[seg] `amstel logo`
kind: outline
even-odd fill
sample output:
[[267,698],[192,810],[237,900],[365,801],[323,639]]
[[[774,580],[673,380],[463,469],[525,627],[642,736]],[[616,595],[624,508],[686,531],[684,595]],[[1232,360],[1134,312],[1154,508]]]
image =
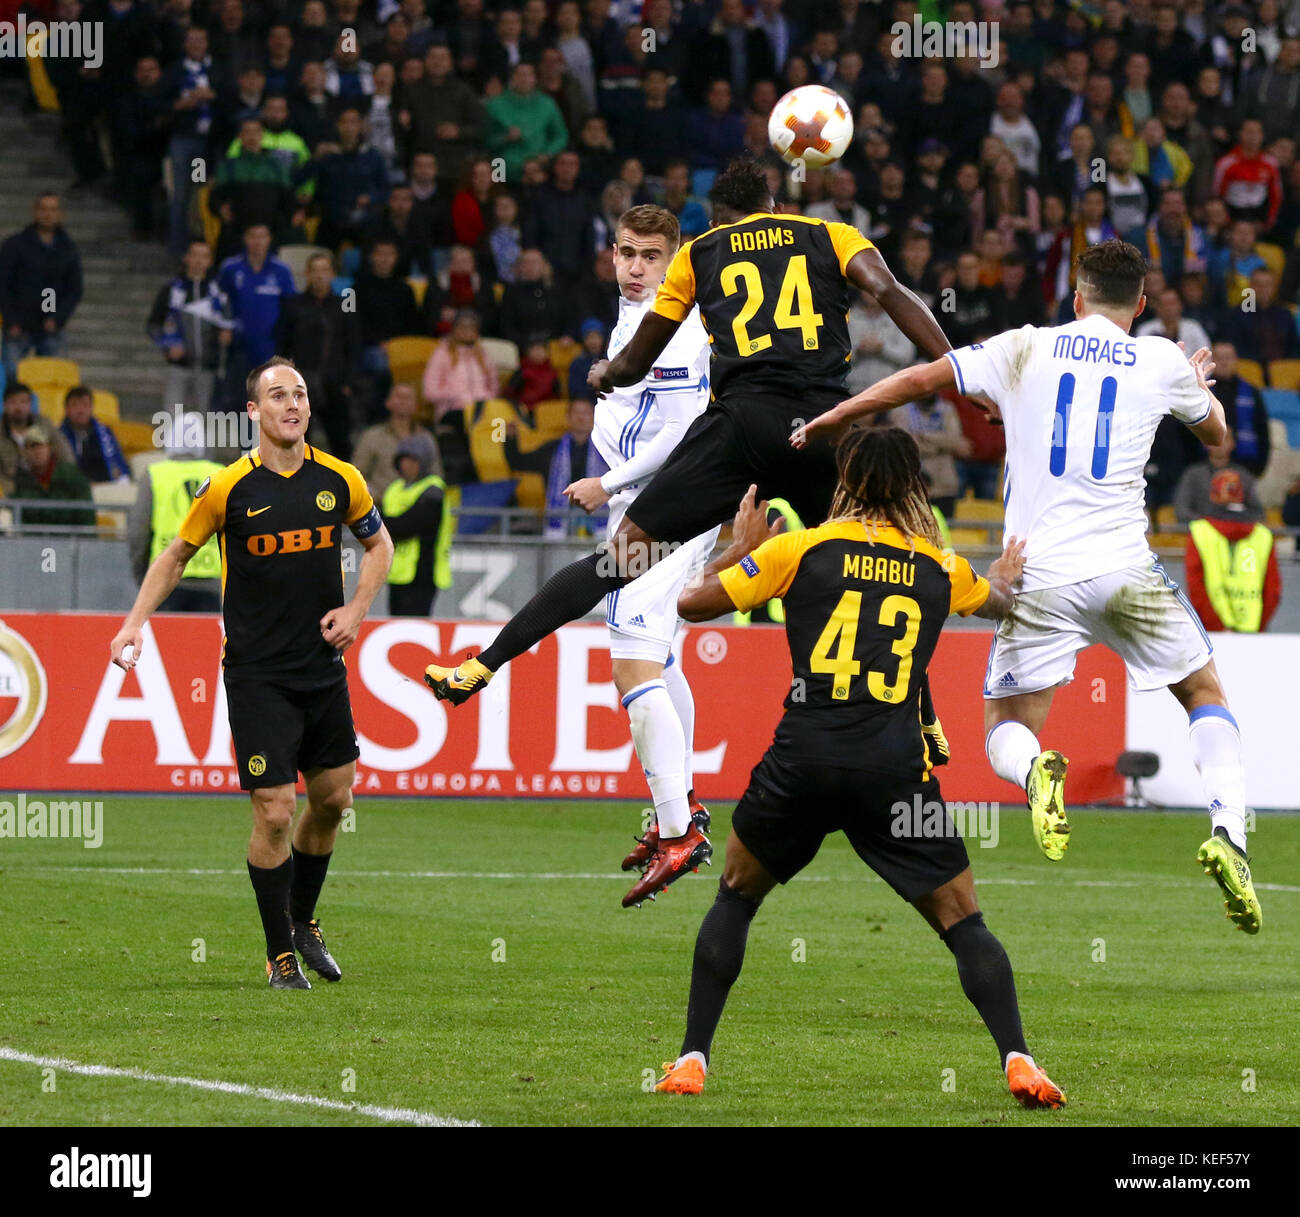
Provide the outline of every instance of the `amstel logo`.
[[0,758],[14,753],[25,743],[40,722],[46,707],[47,691],[46,677],[36,653],[23,637],[0,621]]

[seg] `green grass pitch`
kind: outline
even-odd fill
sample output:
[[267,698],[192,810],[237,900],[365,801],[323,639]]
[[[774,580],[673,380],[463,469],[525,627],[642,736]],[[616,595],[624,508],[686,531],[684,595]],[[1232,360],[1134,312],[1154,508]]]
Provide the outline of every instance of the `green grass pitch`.
[[[243,799],[106,797],[103,847],[91,851],[77,841],[0,840],[0,1051],[314,1096],[338,1106],[322,1107],[120,1076],[91,1076],[0,1058],[0,1125],[377,1124],[384,1119],[361,1105],[495,1124],[1296,1125],[1300,1117],[1294,1030],[1300,1009],[1300,816],[1261,816],[1252,845],[1265,920],[1262,935],[1249,939],[1225,921],[1217,889],[1193,861],[1208,827],[1204,815],[1075,811],[1071,853],[1057,866],[1037,855],[1024,813],[1003,811],[998,847],[970,849],[985,917],[1012,957],[1030,1047],[1071,1099],[1062,1113],[1024,1113],[1007,1096],[991,1040],[960,990],[952,957],[920,918],[859,863],[842,838],[832,838],[803,877],[774,892],[753,923],[746,965],[720,1026],[707,1090],[696,1099],[646,1093],[644,1080],[679,1048],[695,930],[713,897],[720,866],[681,881],[654,905],[624,912],[618,862],[641,818],[633,804],[359,800],[355,831],[342,835],[319,911],[344,981],[295,994],[267,990],[260,929],[243,861],[249,810]],[[719,863],[729,815],[714,807]]]

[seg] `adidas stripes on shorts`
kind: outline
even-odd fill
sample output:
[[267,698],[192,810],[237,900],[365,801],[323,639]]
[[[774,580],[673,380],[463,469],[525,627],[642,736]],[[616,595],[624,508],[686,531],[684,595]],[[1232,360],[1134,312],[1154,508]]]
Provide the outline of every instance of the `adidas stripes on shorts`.
[[1214,648],[1193,608],[1153,554],[1144,563],[1072,584],[1017,594],[1012,614],[1000,623],[991,646],[983,697],[995,699],[1052,688],[1072,681],[1078,652],[1095,643],[1104,645],[1125,660],[1130,688],[1137,692],[1153,691],[1177,683],[1209,662]]

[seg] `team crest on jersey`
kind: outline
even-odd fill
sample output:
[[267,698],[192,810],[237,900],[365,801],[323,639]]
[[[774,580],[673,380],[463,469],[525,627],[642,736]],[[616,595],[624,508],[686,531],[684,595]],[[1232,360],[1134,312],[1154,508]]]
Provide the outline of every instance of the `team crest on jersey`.
[[265,773],[267,765],[266,758],[260,753],[249,758],[247,766],[249,774],[254,777],[260,777]]
[[335,507],[336,501],[334,494],[328,491],[321,491],[316,497],[316,503],[319,509],[323,511],[330,511]]
[[751,578],[756,577],[759,573],[759,567],[751,555],[746,555],[739,563],[741,569]]
[[207,476],[194,493],[194,499],[201,499],[207,492],[210,486],[211,478]]

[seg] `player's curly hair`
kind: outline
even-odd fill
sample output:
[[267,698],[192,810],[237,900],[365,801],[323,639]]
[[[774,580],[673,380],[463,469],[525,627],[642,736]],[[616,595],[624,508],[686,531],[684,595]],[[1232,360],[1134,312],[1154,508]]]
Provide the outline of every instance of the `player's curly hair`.
[[942,543],[922,474],[919,448],[911,435],[897,426],[857,426],[850,429],[841,439],[837,449],[838,484],[831,508],[830,520],[876,520],[888,522],[909,538],[922,538],[941,548]]
[[742,215],[768,211],[772,204],[772,194],[765,174],[751,156],[740,156],[731,160],[725,171],[716,178],[709,192],[709,198],[714,205],[728,208]]

